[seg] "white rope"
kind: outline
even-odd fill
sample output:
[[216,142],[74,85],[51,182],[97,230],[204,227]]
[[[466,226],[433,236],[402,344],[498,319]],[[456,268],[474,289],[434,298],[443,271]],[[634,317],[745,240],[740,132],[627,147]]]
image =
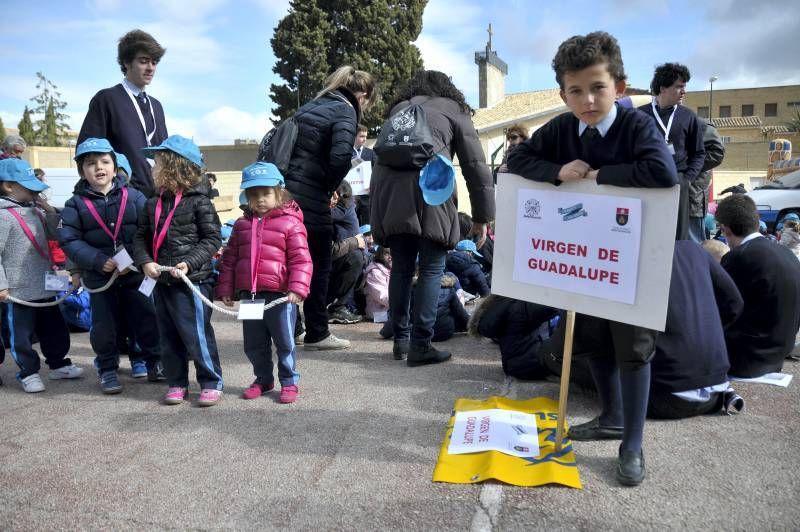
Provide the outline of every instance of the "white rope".
[[53,301],[40,303],[21,300],[10,295],[7,297],[6,301],[9,302],[29,307],[38,308],[43,308],[47,307],[56,306],[66,299],[70,292],[66,292],[60,297]]

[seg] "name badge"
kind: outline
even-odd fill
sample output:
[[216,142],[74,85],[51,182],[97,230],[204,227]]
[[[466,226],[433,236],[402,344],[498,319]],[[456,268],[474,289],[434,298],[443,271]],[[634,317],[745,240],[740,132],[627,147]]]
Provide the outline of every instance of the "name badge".
[[240,301],[239,310],[237,316],[237,320],[262,320],[264,315],[265,299],[254,299],[247,301]]
[[152,293],[156,285],[156,280],[152,278],[145,276],[143,280],[138,289],[139,292],[149,297]]
[[133,261],[126,249],[122,246],[112,258],[117,264],[117,270],[121,273],[125,271],[129,267],[133,264]]
[[668,150],[671,155],[675,155],[675,149],[674,145],[670,142],[667,143],[667,148]]
[[59,275],[54,272],[45,272],[45,291],[56,291],[60,292],[69,290],[69,277],[64,275]]

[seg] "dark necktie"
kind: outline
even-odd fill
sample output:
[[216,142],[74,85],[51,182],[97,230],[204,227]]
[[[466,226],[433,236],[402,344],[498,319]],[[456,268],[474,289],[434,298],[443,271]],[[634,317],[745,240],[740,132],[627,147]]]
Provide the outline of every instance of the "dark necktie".
[[583,148],[584,160],[588,154],[588,153],[591,148],[596,142],[600,137],[599,131],[594,127],[587,127],[584,131],[580,138]]
[[154,118],[151,112],[149,103],[146,94],[142,90],[136,98],[139,107],[142,113],[144,119],[146,132],[147,135],[154,131],[155,127]]

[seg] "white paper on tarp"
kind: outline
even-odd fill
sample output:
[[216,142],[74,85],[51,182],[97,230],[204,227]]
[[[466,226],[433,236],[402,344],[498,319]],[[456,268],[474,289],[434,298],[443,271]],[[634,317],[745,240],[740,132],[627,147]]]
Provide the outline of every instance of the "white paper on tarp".
[[539,455],[538,433],[535,415],[516,411],[499,409],[481,410],[457,412],[448,451],[449,454],[464,454],[488,451],[496,451],[513,456],[527,458],[533,458]]
[[553,190],[520,189],[517,194],[516,211],[519,215],[517,221],[516,250],[513,277],[515,281],[573,292],[630,304],[635,302],[641,232],[641,200],[637,198],[563,192],[552,186]]
[[353,196],[365,195],[369,194],[370,180],[371,182],[372,163],[368,161],[364,161],[351,169],[346,176],[345,179],[351,186]]
[[794,375],[781,373],[769,373],[762,376],[754,378],[745,378],[729,377],[731,381],[768,384],[787,388]]
[[[551,184],[527,180],[513,174],[499,174],[496,203],[507,208],[498,209],[496,222],[495,259],[493,268],[492,293],[661,331],[665,326],[674,247],[679,187],[666,188],[635,188],[598,185],[594,179],[565,183],[557,188]],[[534,259],[556,259],[576,266],[575,273],[568,267],[560,283],[545,283],[519,271]],[[587,291],[588,271],[585,264],[583,280],[574,261],[579,258],[587,262],[590,257],[598,264],[604,264],[606,271],[615,271],[626,284],[610,284],[611,276],[603,279],[605,285]],[[553,241],[554,251],[542,254],[532,246],[534,237]],[[569,243],[586,245],[586,258],[569,254]],[[600,247],[605,250],[606,259],[599,259]],[[624,253],[620,247],[623,240],[629,240]],[[619,270],[624,259],[629,270]],[[618,250],[613,262],[610,250]],[[638,253],[638,260],[633,260],[631,253]],[[556,249],[556,242],[565,243]]]

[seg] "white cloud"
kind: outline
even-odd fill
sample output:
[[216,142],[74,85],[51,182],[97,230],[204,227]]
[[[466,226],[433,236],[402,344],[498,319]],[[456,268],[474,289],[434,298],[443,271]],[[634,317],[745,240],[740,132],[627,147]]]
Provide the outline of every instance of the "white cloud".
[[178,134],[192,138],[198,145],[232,144],[235,139],[253,139],[260,140],[266,131],[272,127],[270,120],[271,116],[267,112],[254,114],[229,106],[221,106],[196,119],[187,119],[171,116],[167,118],[167,126],[171,134]]
[[423,59],[425,69],[440,71],[452,77],[453,83],[464,93],[468,100],[477,102],[477,67],[474,63],[474,52],[464,48],[453,42],[448,42],[438,36],[426,35],[420,35],[416,42]]

